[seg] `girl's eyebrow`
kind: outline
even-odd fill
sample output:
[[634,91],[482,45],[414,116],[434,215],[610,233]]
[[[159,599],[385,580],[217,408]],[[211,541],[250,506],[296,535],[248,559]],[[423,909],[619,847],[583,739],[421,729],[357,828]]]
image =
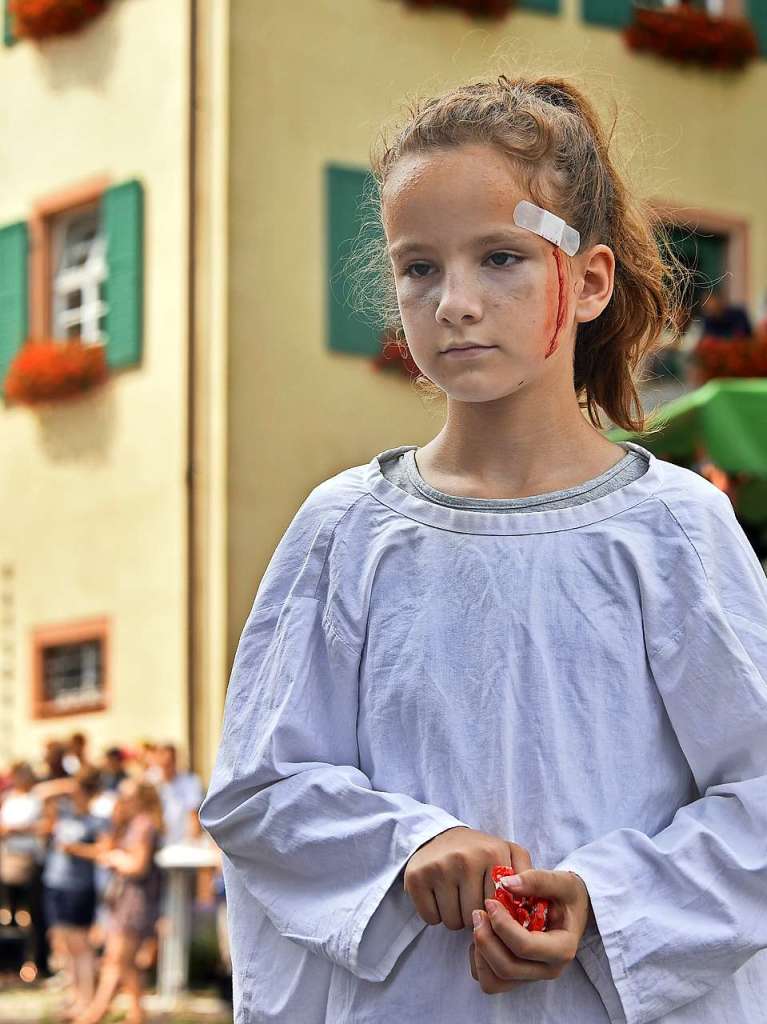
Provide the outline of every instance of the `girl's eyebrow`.
[[[529,240],[530,232],[526,229],[510,227],[474,239],[472,244],[477,247],[501,243],[512,237],[522,240]],[[430,247],[425,244],[407,240],[391,247],[390,254],[395,257],[401,257],[413,252],[422,251]]]

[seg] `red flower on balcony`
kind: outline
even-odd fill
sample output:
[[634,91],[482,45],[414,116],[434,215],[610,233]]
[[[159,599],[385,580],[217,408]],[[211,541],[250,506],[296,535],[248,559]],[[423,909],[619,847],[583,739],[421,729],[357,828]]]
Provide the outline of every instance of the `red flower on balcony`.
[[668,59],[682,63],[695,63],[719,69],[740,68],[758,55],[758,42],[753,29],[747,19],[716,17],[683,1],[677,7],[658,10],[635,8],[633,22],[623,33],[629,47],[636,50],[650,51]]
[[767,332],[761,332],[750,338],[727,339],[705,336],[698,342],[693,355],[694,361],[698,368],[700,384],[715,378],[738,377],[767,377]]
[[516,6],[516,0],[405,0],[406,5],[413,8],[426,9],[437,7],[443,7],[457,9],[462,11],[470,16],[482,18],[502,18]]
[[36,39],[74,32],[78,30],[105,10],[109,0],[8,0],[9,5],[8,10],[13,20],[13,30],[16,35]]
[[100,343],[86,343],[77,338],[64,341],[48,340],[29,340],[18,351],[9,368],[5,383],[5,392],[8,399],[26,405],[33,405],[70,399],[90,390],[105,381],[108,375],[104,345]]
[[418,377],[421,372],[403,341],[398,341],[396,331],[391,329],[383,333],[380,340],[382,349],[381,353],[372,359],[372,368],[377,372],[384,370],[398,372],[412,378]]

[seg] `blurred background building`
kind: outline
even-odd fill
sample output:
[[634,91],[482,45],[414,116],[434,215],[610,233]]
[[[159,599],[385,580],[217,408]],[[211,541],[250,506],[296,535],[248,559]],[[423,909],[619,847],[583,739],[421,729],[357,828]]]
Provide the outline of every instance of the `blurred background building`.
[[[481,74],[524,72],[579,76],[609,124],[619,108],[614,143],[642,193],[661,212],[678,252],[695,273],[686,341],[658,360],[645,392],[649,408],[692,391],[704,381],[688,357],[703,334],[751,332],[761,323],[767,274],[767,138],[762,127],[767,81],[767,4],[760,0],[633,4],[625,0],[520,0],[516,3],[365,0],[113,0],[77,31],[49,35],[50,24],[20,24],[7,0],[0,60],[2,187],[0,197],[0,495],[0,762],[28,755],[46,740],[84,729],[97,749],[154,736],[179,743],[205,778],[213,762],[231,659],[263,570],[297,507],[316,483],[391,446],[426,443],[441,427],[440,413],[419,401],[406,363],[384,357],[376,311],[355,300],[345,261],[361,232],[369,146],[411,93],[424,94]],[[656,38],[683,16],[694,58],[664,59],[647,39],[630,42],[625,30],[644,13],[666,18]],[[735,25],[725,57],[706,48],[706,24]],[[716,285],[722,286],[706,311],[701,307]]]

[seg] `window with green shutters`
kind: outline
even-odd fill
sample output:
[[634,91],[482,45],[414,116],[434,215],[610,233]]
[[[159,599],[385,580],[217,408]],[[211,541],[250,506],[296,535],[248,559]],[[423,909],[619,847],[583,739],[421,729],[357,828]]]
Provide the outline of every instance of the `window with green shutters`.
[[11,361],[26,338],[28,329],[28,256],[29,248],[27,223],[19,222],[0,228],[0,390],[4,391],[5,378]]
[[365,210],[364,199],[373,183],[372,175],[366,170],[329,164],[325,169],[327,304],[327,347],[333,350],[369,356],[379,355],[381,351],[380,328],[375,325],[375,311],[363,317],[358,307],[360,301],[357,282],[353,280],[350,257],[368,242],[382,237],[381,228],[371,223],[370,212]]
[[144,201],[142,184],[135,179],[110,188],[104,194],[102,200],[102,212],[107,245],[107,276],[104,290],[107,309],[105,323],[106,352],[108,365],[115,368],[137,364],[141,359],[143,327],[143,239]]
[[[137,365],[141,362],[143,335],[144,247],[144,190],[140,181],[131,180],[106,189],[93,202],[92,208],[62,209],[44,218],[41,230],[42,243],[33,257],[48,263],[51,269],[42,294],[33,296],[36,308],[43,307],[36,330],[57,339],[82,336],[85,341],[105,341],[107,364],[114,369]],[[0,394],[3,390],[9,365],[28,336],[30,315],[29,276],[29,231],[26,221],[0,227]]]

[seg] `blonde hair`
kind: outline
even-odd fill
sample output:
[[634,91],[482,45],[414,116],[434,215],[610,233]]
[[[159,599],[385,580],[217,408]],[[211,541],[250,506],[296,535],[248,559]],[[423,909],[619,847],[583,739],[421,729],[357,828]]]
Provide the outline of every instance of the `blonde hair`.
[[[595,320],[577,325],[574,358],[574,387],[578,402],[596,428],[602,429],[599,408],[618,426],[631,432],[645,430],[646,422],[638,392],[641,371],[650,356],[669,343],[660,336],[666,328],[678,339],[687,317],[682,301],[689,272],[673,252],[660,216],[648,205],[633,197],[608,153],[609,141],[591,102],[578,88],[559,78],[522,76],[511,79],[502,74],[496,80],[465,84],[428,99],[411,101],[407,118],[390,132],[384,129],[372,148],[370,158],[374,187],[371,199],[377,226],[381,226],[381,196],[391,170],[402,156],[471,143],[494,145],[512,159],[521,184],[537,205],[554,211],[581,233],[580,252],[597,243],[608,245],[615,255],[614,291],[608,305]],[[404,338],[386,239],[379,236],[360,253],[363,273],[373,272],[383,290],[377,296],[383,308],[383,325],[395,334],[399,345]],[[415,386],[429,398],[444,394],[427,376],[419,375]]]
[[165,828],[163,811],[161,798],[156,788],[153,784],[133,778],[126,778],[121,781],[118,787],[118,800],[127,801],[134,800],[138,806],[139,812],[147,814],[158,831],[162,833]]
[[134,795],[141,812],[146,813],[150,818],[160,834],[164,831],[164,819],[161,799],[157,790],[152,784],[144,782],[137,782]]

